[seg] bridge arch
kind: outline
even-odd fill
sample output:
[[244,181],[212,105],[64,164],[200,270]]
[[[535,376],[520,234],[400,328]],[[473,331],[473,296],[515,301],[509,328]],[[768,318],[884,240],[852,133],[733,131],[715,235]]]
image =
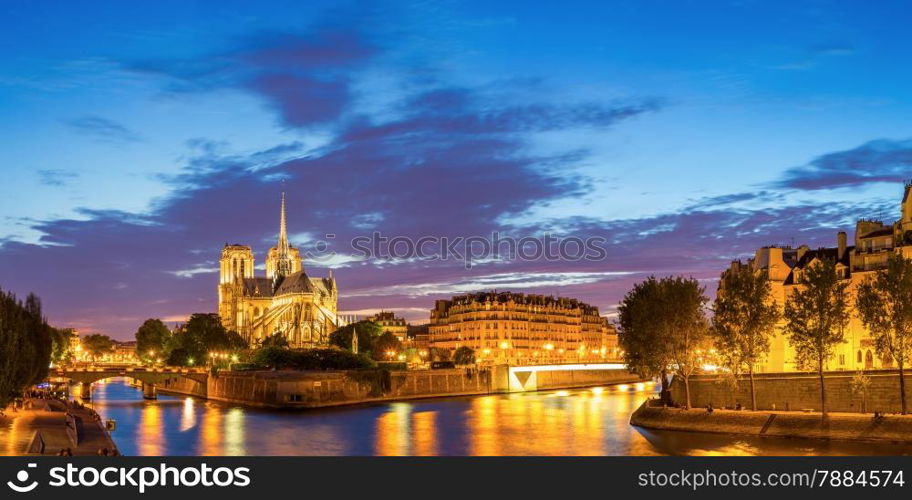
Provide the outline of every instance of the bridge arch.
[[50,372],[50,376],[67,379],[74,383],[80,384],[83,399],[91,399],[91,384],[102,380],[121,377],[132,378],[142,383],[144,398],[149,399],[157,399],[157,387],[179,378],[188,378],[202,384],[206,383],[208,375],[204,370],[196,369],[148,369],[129,367],[102,367],[74,368],[60,367]]

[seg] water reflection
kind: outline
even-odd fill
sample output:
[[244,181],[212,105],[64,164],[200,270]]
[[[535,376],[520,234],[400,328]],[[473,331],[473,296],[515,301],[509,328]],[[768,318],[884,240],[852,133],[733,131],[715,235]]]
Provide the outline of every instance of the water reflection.
[[[119,380],[95,388],[93,404],[103,417],[116,419],[118,426],[113,435],[122,452],[128,455],[804,455],[912,454],[912,446],[880,445],[666,432],[650,432],[629,426],[629,414],[639,405],[645,394],[607,388],[426,400],[296,412],[265,411],[183,397],[160,395],[157,401],[143,401],[141,391]],[[16,432],[12,429],[0,430],[0,445]]]

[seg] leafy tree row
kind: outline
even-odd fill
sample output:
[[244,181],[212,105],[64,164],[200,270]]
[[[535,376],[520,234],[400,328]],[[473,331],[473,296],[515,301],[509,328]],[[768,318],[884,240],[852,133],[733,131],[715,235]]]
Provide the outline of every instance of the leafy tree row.
[[624,298],[619,307],[620,343],[630,370],[642,376],[661,376],[664,382],[670,370],[681,377],[684,386],[686,407],[691,405],[689,385],[690,376],[707,360],[707,350],[714,349],[717,360],[737,376],[746,372],[750,382],[751,408],[756,409],[754,368],[768,352],[772,335],[780,322],[790,344],[795,349],[798,368],[813,369],[819,376],[821,410],[823,418],[827,416],[825,370],[838,345],[845,342],[845,333],[853,304],[860,319],[872,338],[879,356],[895,359],[899,372],[899,388],[902,413],[907,413],[905,367],[912,354],[912,260],[895,253],[888,258],[887,266],[862,282],[853,301],[846,280],[841,280],[834,260],[820,259],[803,269],[798,283],[780,310],[772,296],[767,273],[753,270],[748,266],[730,270],[723,275],[712,310],[712,319],[709,323],[705,317],[707,298],[697,280],[678,277],[658,279],[651,277],[635,286]]
[[259,367],[278,369],[319,370],[349,370],[370,368],[375,365],[368,357],[362,354],[356,354],[346,350],[337,348],[290,349],[274,346],[268,346],[257,349],[251,357],[250,364]]
[[247,344],[238,333],[226,329],[217,314],[207,313],[197,313],[190,316],[189,321],[172,333],[160,319],[147,319],[136,332],[137,348],[137,355],[141,360],[152,361],[161,360],[172,366],[185,366],[206,364],[211,352],[217,351],[228,352],[236,352],[247,348]]
[[48,325],[42,313],[40,299],[31,293],[23,303],[10,293],[0,291],[0,408],[4,407],[27,387],[41,381],[47,377],[53,347],[52,340],[53,328]]
[[393,360],[402,350],[402,345],[396,336],[389,332],[384,332],[381,326],[371,321],[365,320],[341,328],[330,334],[329,343],[334,346],[349,350],[353,349],[353,340],[356,331],[358,340],[358,353],[368,354],[372,359],[379,361],[388,361],[392,360],[388,353],[394,353]]

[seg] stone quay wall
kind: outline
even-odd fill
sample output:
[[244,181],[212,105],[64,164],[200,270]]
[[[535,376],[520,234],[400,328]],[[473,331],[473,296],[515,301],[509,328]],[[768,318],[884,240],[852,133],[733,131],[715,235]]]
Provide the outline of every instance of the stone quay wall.
[[[508,391],[507,385],[497,382],[497,370],[505,372],[509,368],[505,366],[492,369],[454,369],[403,371],[368,370],[364,371],[275,371],[223,372],[203,378],[174,377],[155,387],[161,393],[193,396],[218,401],[267,408],[309,408],[394,400],[490,394]],[[640,379],[624,371],[584,370],[569,372],[537,372],[537,387],[530,390],[545,390],[632,382]]]
[[303,408],[320,407],[388,400],[448,396],[484,394],[491,392],[490,374],[486,371],[453,369],[445,370],[394,372],[381,371],[347,372],[295,372],[291,371],[232,373],[221,373],[217,376],[210,376],[207,391],[208,399],[254,406],[278,408]]
[[185,395],[203,398],[208,398],[208,374],[191,378],[181,376],[168,379],[160,384],[156,384],[156,390],[163,393]]
[[614,384],[640,382],[642,378],[623,370],[576,370],[574,371],[540,371],[536,373],[537,390],[545,390],[592,386],[606,384]]
[[[857,372],[843,371],[825,372],[826,397],[828,410],[838,412],[866,412],[897,413],[901,411],[898,370],[870,370],[865,372],[871,381],[864,393],[852,390],[852,381]],[[820,390],[818,373],[805,372],[755,373],[755,387],[758,410],[775,410],[794,411],[809,410],[820,411]],[[736,386],[722,377],[711,375],[691,376],[690,385],[691,403],[693,407],[704,407],[711,405],[716,408],[735,407],[739,404],[744,408],[751,408],[750,383],[747,377],[740,378]],[[685,402],[683,380],[676,378],[670,386],[673,401],[679,405]],[[912,377],[906,372],[907,391],[912,393]],[[907,394],[907,401],[912,395]]]

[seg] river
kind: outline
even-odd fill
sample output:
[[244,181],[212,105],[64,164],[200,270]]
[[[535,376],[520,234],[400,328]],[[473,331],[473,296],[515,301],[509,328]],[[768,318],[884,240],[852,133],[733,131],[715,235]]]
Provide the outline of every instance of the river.
[[690,433],[651,432],[628,425],[629,414],[649,395],[629,386],[422,400],[303,411],[271,411],[162,394],[154,401],[143,401],[141,391],[120,378],[94,384],[92,405],[104,417],[118,421],[113,437],[124,455],[837,455],[912,454],[912,447],[904,445],[835,442]]

